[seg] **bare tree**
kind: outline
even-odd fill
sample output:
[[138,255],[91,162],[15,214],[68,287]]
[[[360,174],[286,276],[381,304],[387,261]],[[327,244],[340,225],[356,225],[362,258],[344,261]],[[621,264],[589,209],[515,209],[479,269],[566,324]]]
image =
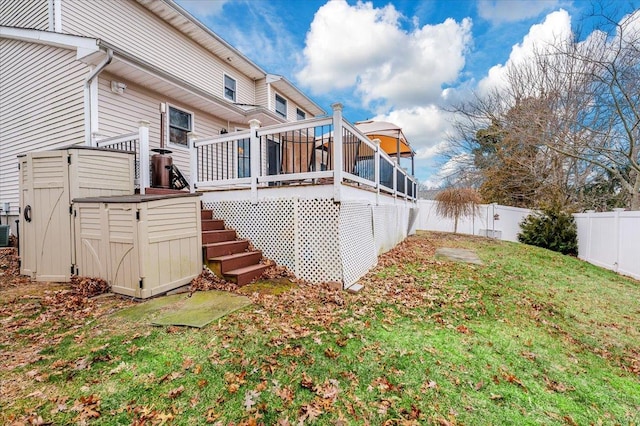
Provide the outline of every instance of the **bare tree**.
[[482,201],[478,193],[474,190],[470,188],[447,188],[438,193],[435,198],[437,204],[436,213],[446,218],[450,218],[454,220],[454,233],[457,233],[458,219],[478,214],[479,210],[479,205]]
[[544,200],[584,209],[588,196],[608,197],[615,203],[626,203],[633,209],[640,209],[640,14],[638,10],[617,22],[602,15],[610,27],[593,33],[586,40],[558,39],[534,52],[530,60],[512,65],[506,69],[504,84],[488,93],[476,94],[470,102],[456,106],[458,137],[452,151],[457,158],[463,158],[484,178],[481,192],[487,201],[499,201],[501,195],[518,205],[533,206]]

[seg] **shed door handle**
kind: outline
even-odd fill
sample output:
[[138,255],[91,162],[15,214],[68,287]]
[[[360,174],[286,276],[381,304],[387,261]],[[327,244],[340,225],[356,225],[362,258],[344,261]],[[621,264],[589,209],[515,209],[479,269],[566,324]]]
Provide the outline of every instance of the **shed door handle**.
[[23,215],[26,222],[31,222],[32,218],[31,215],[31,211],[32,209],[30,205],[27,205],[24,210],[24,211]]

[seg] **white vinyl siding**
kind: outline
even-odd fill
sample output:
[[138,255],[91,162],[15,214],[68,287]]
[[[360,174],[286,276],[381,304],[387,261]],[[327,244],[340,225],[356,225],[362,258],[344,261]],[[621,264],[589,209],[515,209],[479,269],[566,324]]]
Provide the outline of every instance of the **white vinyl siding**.
[[[98,100],[99,118],[99,132],[102,137],[110,137],[137,131],[139,121],[144,120],[149,122],[149,137],[151,149],[160,148],[160,103],[164,102],[171,106],[193,113],[193,126],[199,137],[207,137],[219,134],[221,128],[227,128],[228,124],[205,112],[180,103],[161,94],[150,91],[120,77],[114,77],[105,72],[99,75],[99,95]],[[185,176],[189,176],[189,151],[167,143],[166,148],[172,150],[173,161]],[[110,83],[113,79],[127,83],[127,88],[122,96],[111,91]],[[231,127],[243,125],[240,123],[231,123]]]
[[104,1],[69,0],[62,3],[62,28],[65,33],[99,38],[148,63],[222,99],[224,74],[233,75],[237,82],[237,90],[236,103],[255,104],[255,97],[253,80],[238,71],[224,60],[215,56],[210,52],[142,6],[132,1],[113,0]]
[[0,88],[0,129],[0,196],[0,200],[12,203],[11,210],[16,212],[18,200],[18,180],[17,155],[35,150],[53,149],[68,145],[84,143],[84,105],[83,82],[88,70],[85,64],[75,61],[75,51],[12,40],[0,39]]
[[2,0],[0,3],[0,25],[42,30],[49,30],[49,0]]
[[265,79],[260,79],[255,82],[255,94],[256,92],[255,100],[255,104],[263,107],[268,109],[268,93],[266,81]]

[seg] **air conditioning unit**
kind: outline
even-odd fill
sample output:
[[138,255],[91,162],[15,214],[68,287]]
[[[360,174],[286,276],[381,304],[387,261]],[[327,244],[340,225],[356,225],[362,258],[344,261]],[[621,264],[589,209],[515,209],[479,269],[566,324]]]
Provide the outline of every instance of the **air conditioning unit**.
[[0,247],[8,247],[9,245],[9,241],[10,229],[9,225],[0,225]]

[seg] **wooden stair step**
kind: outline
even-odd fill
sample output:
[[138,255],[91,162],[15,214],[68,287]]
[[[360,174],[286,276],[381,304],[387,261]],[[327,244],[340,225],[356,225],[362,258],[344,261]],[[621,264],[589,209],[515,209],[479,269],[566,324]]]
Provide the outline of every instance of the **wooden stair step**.
[[202,231],[217,230],[224,230],[225,228],[225,224],[223,220],[211,219],[202,219],[201,222],[202,227]]
[[254,265],[236,269],[229,271],[224,274],[224,278],[228,281],[234,282],[240,286],[248,284],[257,278],[271,265],[267,264],[258,264]]
[[201,210],[201,218],[202,220],[213,219],[213,211],[211,210]]
[[221,276],[232,270],[258,264],[262,258],[262,252],[258,251],[252,251],[250,252],[244,252],[210,258],[208,260],[208,266],[213,272]]
[[225,241],[232,241],[236,239],[237,235],[235,230],[213,230],[209,231],[202,231],[202,243],[204,244],[220,242]]
[[204,258],[207,259],[214,257],[228,255],[242,252],[248,249],[249,245],[249,240],[235,240],[233,241],[226,241],[214,243],[211,243],[203,245],[204,253]]

